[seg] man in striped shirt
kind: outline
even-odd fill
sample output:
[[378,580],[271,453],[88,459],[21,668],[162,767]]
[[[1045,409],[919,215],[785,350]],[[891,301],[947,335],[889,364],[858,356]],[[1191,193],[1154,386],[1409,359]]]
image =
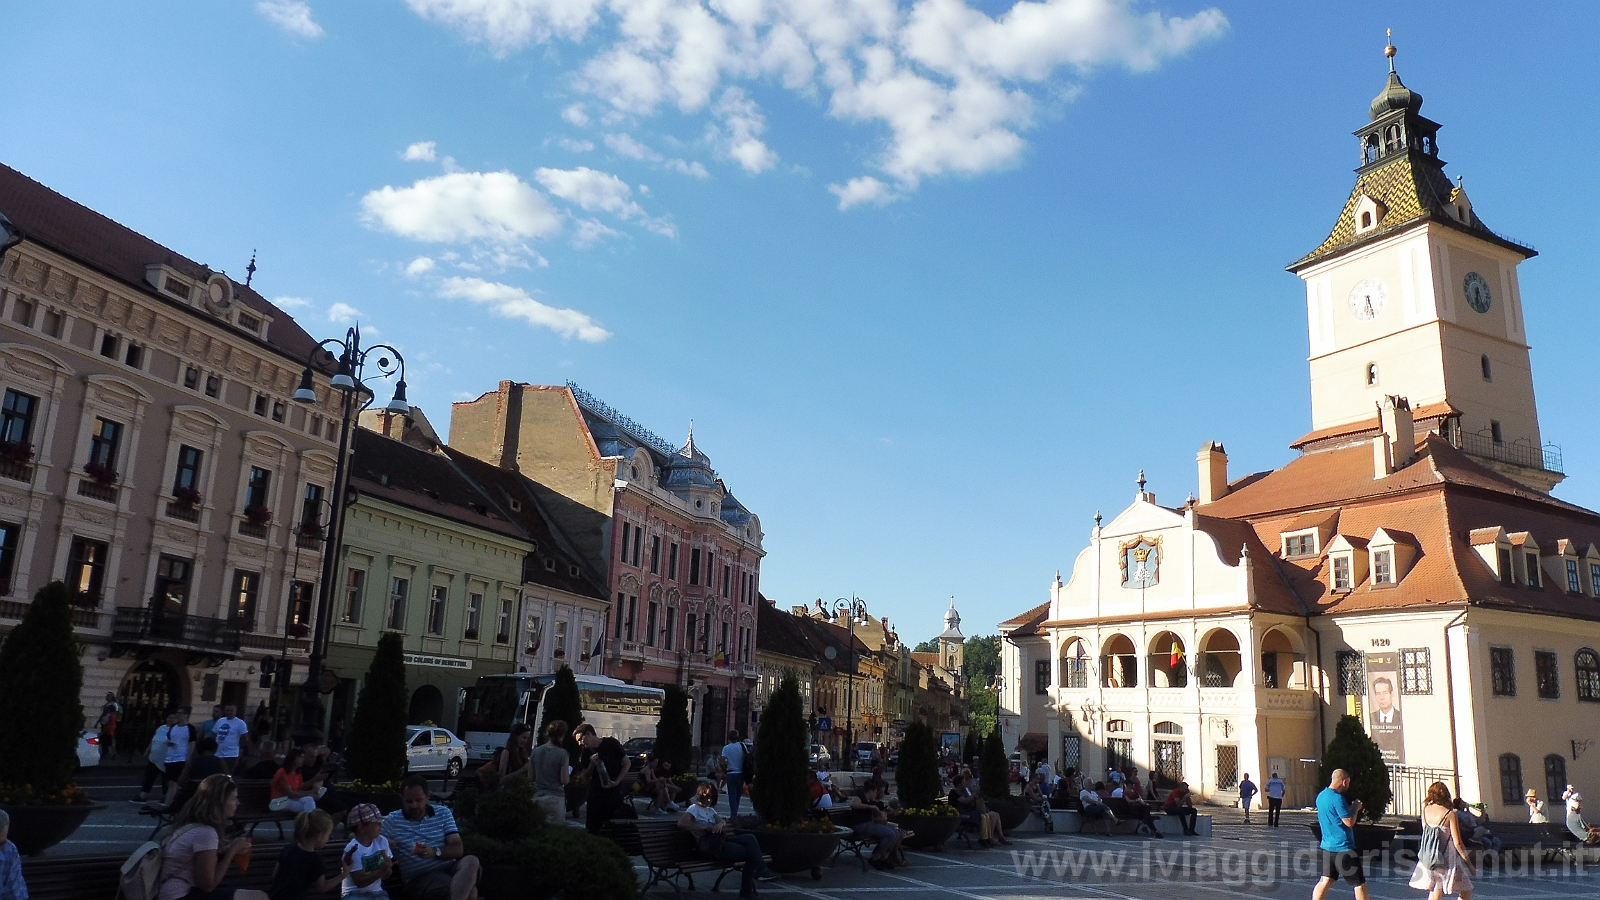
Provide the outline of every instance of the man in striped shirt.
[[479,863],[476,857],[465,854],[460,834],[450,809],[429,805],[430,787],[426,776],[413,775],[402,781],[402,808],[384,817],[381,833],[389,840],[402,880],[402,897],[406,900],[476,900]]

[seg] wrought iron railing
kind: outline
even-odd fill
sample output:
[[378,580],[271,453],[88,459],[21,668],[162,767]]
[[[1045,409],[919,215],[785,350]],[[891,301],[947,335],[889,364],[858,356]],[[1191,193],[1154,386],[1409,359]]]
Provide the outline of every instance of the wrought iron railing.
[[166,503],[165,513],[168,517],[197,524],[200,518],[200,507],[174,500]]
[[1412,816],[1421,814],[1428,788],[1435,782],[1443,782],[1453,793],[1456,789],[1454,771],[1448,770],[1398,765],[1389,765],[1389,775],[1393,797],[1388,813],[1400,816]]
[[324,535],[319,532],[297,532],[295,539],[296,546],[300,549],[305,550],[316,551],[322,549],[325,539]]
[[119,488],[115,485],[103,483],[86,478],[79,480],[76,491],[78,495],[111,503],[117,503]]
[[113,643],[170,646],[213,653],[237,655],[241,642],[239,627],[232,621],[201,616],[162,612],[146,608],[117,607],[113,628]]
[[241,519],[238,523],[237,529],[239,534],[264,539],[268,536],[268,526],[265,524],[259,524],[246,519]]
[[671,457],[677,453],[678,449],[630,418],[611,407],[606,403],[569,380],[565,385],[570,389],[582,408],[619,427],[641,442],[646,444],[666,456]]
[[1542,447],[1535,447],[1528,443],[1519,442],[1507,443],[1494,441],[1492,435],[1457,431],[1452,442],[1457,448],[1468,454],[1526,467],[1564,474],[1562,449],[1555,444],[1547,443]]

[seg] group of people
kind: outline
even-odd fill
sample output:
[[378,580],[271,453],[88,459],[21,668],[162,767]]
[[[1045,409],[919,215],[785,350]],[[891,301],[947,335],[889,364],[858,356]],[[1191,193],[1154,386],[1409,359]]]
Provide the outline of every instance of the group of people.
[[[1582,813],[1582,794],[1571,784],[1567,784],[1561,798],[1565,806],[1565,825],[1569,833],[1577,840],[1591,846],[1600,844],[1600,826],[1589,826]],[[1545,801],[1539,799],[1537,790],[1530,788],[1527,792],[1525,798],[1529,813],[1529,822],[1541,824],[1549,822]]]
[[[481,787],[491,790],[506,778],[525,777],[533,782],[535,803],[544,813],[548,822],[561,823],[579,807],[586,807],[586,829],[598,834],[610,820],[623,810],[622,780],[633,764],[614,737],[600,737],[591,723],[581,723],[571,732],[579,751],[579,764],[574,768],[567,745],[569,726],[563,720],[551,720],[545,724],[540,741],[534,745],[534,732],[524,724],[514,726],[504,747],[475,773]],[[569,803],[566,787],[574,778],[587,782],[586,797]]]

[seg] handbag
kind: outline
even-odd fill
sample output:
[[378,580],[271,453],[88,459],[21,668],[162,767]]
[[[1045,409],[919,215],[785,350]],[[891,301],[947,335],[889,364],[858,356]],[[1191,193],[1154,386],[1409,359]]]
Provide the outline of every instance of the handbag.
[[715,857],[720,856],[726,842],[727,834],[707,831],[701,834],[699,840],[699,849],[706,855]]
[[273,798],[269,801],[268,810],[275,812],[281,812],[288,808],[291,799],[286,796]]

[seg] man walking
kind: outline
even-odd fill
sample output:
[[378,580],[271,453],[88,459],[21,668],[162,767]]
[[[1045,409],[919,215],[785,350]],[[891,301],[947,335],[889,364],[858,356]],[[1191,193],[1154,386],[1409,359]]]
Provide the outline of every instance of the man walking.
[[211,736],[217,743],[217,756],[225,773],[232,774],[239,763],[243,745],[249,741],[249,727],[246,721],[236,716],[236,708],[230,704],[223,708],[223,716],[217,720],[212,730]]
[[1332,883],[1342,877],[1353,887],[1356,900],[1369,900],[1362,858],[1355,848],[1353,826],[1362,808],[1361,800],[1348,801],[1344,795],[1352,780],[1344,769],[1337,769],[1332,772],[1329,786],[1320,792],[1315,800],[1322,837],[1320,844],[1321,856],[1321,875],[1313,891],[1312,900],[1324,900]]
[[1265,784],[1265,792],[1268,808],[1268,826],[1277,828],[1280,824],[1280,815],[1287,786],[1275,771]]
[[1251,824],[1250,811],[1254,796],[1258,793],[1258,788],[1250,779],[1249,773],[1245,773],[1238,787],[1241,806],[1244,812],[1244,824]]
[[730,821],[738,816],[743,791],[744,773],[746,766],[746,757],[752,749],[749,741],[741,741],[739,731],[730,729],[727,736],[728,743],[724,746],[721,752],[726,762],[727,771],[725,775],[730,813]]
[[99,754],[102,762],[114,754],[114,744],[120,710],[120,706],[113,691],[107,691],[105,695],[105,702],[102,707],[97,721],[98,743]]

